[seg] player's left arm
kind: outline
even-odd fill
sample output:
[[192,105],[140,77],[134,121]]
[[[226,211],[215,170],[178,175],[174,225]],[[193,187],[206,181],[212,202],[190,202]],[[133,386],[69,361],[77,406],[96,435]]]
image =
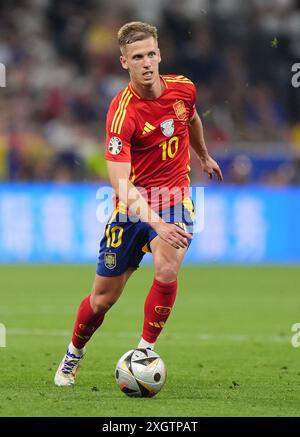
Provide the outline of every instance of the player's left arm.
[[207,149],[204,138],[203,127],[199,114],[195,111],[192,117],[189,122],[189,129],[190,145],[195,151],[200,161],[202,170],[208,174],[211,180],[215,172],[220,181],[224,180],[223,179],[222,171],[216,161],[212,158],[210,156]]

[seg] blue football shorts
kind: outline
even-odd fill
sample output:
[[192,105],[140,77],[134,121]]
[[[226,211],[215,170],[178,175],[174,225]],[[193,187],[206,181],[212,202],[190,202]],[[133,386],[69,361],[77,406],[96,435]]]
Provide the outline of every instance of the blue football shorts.
[[[99,275],[112,277],[120,275],[128,269],[137,269],[145,253],[151,252],[150,243],[157,235],[157,234],[150,225],[141,221],[134,217],[134,220],[127,215],[125,210],[118,206],[112,214],[106,225],[104,235],[100,243],[100,248],[96,272]],[[159,215],[163,218],[165,222],[175,224],[189,233],[193,236],[194,207],[191,198],[185,198],[182,203],[177,204],[165,210],[161,211]],[[192,240],[188,240],[189,245]]]

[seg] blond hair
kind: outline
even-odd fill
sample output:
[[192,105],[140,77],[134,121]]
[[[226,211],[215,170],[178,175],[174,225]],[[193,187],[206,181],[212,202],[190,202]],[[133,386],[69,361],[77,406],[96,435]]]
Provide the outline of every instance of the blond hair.
[[158,35],[156,27],[144,22],[137,21],[133,21],[125,24],[119,30],[117,35],[118,37],[118,42],[122,53],[126,47],[126,45],[152,37],[154,38],[157,43],[158,39]]

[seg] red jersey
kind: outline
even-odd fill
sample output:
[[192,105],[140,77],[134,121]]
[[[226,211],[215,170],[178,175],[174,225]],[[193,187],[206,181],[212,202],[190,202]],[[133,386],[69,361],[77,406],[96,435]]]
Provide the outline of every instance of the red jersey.
[[[153,99],[142,98],[133,88],[130,84],[114,98],[107,113],[106,130],[106,160],[118,162],[131,162],[131,181],[137,188],[141,187],[147,190],[149,204],[156,209],[157,203],[163,208],[162,198],[154,200],[153,192],[157,189],[168,188],[169,190],[179,188],[180,193],[187,191],[189,184],[190,158],[188,124],[193,115],[195,110],[196,90],[194,84],[184,76],[168,75],[160,76],[166,86],[160,97]],[[182,197],[172,200],[171,204],[182,201]]]

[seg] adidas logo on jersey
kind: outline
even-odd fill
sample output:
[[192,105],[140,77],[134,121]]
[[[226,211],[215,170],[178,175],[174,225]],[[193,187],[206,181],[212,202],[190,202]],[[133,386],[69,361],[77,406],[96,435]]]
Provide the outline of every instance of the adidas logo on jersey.
[[155,127],[149,123],[147,121],[144,126],[142,135],[144,135],[156,129],[155,128]]

